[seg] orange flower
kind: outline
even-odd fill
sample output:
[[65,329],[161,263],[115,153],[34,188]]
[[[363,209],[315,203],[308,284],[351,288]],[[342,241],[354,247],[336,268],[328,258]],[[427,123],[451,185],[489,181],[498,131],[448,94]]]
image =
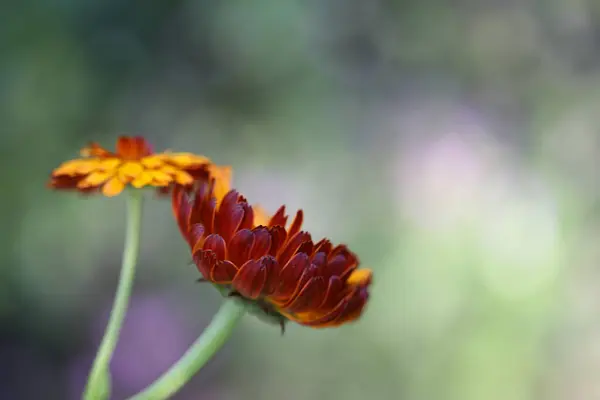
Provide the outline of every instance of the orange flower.
[[[175,188],[172,200],[174,214],[182,234],[190,246],[194,261],[205,280],[227,288],[231,295],[239,296],[257,305],[268,315],[276,318],[283,328],[286,320],[291,320],[302,325],[318,328],[337,326],[359,318],[368,299],[372,274],[370,269],[357,269],[359,262],[357,256],[344,245],[333,246],[326,238],[314,244],[309,233],[301,231],[303,212],[298,211],[292,223],[286,228],[287,216],[283,206],[268,220],[263,217],[257,218],[252,207],[235,190],[229,191],[217,206],[214,196],[214,185],[205,182],[200,184],[195,193]],[[260,218],[267,223],[259,223]]]
[[156,187],[162,192],[166,192],[174,186],[190,187],[199,179],[216,179],[215,194],[218,198],[222,198],[229,189],[231,177],[231,168],[216,166],[207,158],[189,153],[154,153],[149,143],[142,137],[136,137],[118,137],[115,154],[106,150],[96,143],[82,149],[81,154],[82,158],[65,162],[52,172],[51,179],[49,186],[55,189],[76,190],[84,193],[100,191],[106,196],[110,197],[118,195],[128,184],[135,188]]

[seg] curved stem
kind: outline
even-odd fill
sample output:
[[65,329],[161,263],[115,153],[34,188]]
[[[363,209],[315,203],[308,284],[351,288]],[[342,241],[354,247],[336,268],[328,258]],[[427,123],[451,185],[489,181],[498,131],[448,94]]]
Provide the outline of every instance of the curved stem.
[[128,192],[127,203],[127,217],[125,243],[118,286],[107,327],[92,367],[85,390],[84,399],[89,400],[99,400],[108,398],[110,394],[110,378],[109,365],[116,346],[121,328],[127,309],[133,283],[139,250],[143,197],[143,192],[139,190],[132,190]]
[[231,335],[234,328],[245,312],[245,308],[243,304],[233,299],[226,300],[207,328],[179,360],[166,372],[147,388],[128,400],[160,400],[167,399],[183,387],[212,357],[225,343]]

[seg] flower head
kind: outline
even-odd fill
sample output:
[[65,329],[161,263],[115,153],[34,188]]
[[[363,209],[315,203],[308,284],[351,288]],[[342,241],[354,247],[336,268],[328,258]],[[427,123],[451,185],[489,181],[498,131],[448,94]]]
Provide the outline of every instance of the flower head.
[[49,186],[54,189],[75,190],[85,193],[100,191],[106,196],[117,196],[128,184],[136,188],[155,187],[164,192],[175,186],[191,187],[197,180],[216,179],[215,194],[221,197],[226,193],[229,188],[231,173],[230,167],[215,166],[208,158],[188,153],[154,153],[149,143],[142,137],[129,137],[123,136],[118,139],[115,153],[106,150],[96,143],[91,144],[80,151],[81,158],[65,162],[52,172]]
[[314,244],[310,234],[301,230],[303,212],[299,210],[290,225],[286,228],[288,217],[283,206],[269,220],[262,214],[257,219],[253,209],[241,195],[234,190],[229,191],[218,205],[214,196],[214,184],[202,183],[193,194],[176,188],[173,192],[173,211],[182,234],[191,248],[193,259],[204,279],[229,290],[231,294],[237,295],[257,305],[269,316],[275,316],[283,326],[287,319],[306,326],[317,328],[336,326],[358,319],[369,297],[368,288],[371,282],[371,271],[367,269],[357,269],[359,262],[357,256],[344,245],[333,246],[326,238]]

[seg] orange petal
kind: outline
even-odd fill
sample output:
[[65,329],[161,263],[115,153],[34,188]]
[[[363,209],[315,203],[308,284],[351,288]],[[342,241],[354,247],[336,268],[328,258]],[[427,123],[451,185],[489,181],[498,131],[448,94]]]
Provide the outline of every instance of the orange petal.
[[166,164],[165,164],[161,167],[157,169],[159,170],[170,175],[174,175],[180,170],[179,168],[172,165]]
[[74,160],[68,161],[62,164],[52,172],[53,176],[66,175],[72,176],[78,174],[87,174],[94,170],[98,168],[99,163],[95,160],[87,160],[78,159]]
[[174,164],[182,168],[196,167],[205,164],[210,164],[210,159],[190,153],[164,153],[163,156],[165,160]]
[[86,188],[98,186],[102,184],[112,177],[114,173],[106,172],[93,172],[78,183],[77,186],[79,188]]
[[173,182],[173,178],[169,175],[159,170],[155,170],[151,171],[148,171],[152,178],[152,184],[156,186],[166,186]]
[[149,169],[157,169],[161,168],[164,164],[160,156],[156,155],[151,155],[153,156],[148,156],[141,159],[140,161],[143,166]]
[[152,176],[148,171],[144,171],[136,177],[131,183],[132,186],[136,188],[140,188],[148,185],[151,184],[152,180]]
[[186,172],[184,171],[176,171],[178,170],[174,171],[174,177],[177,184],[184,185],[184,186],[192,184],[194,181],[192,176]]
[[370,283],[372,279],[372,270],[365,268],[354,270],[347,280],[347,283],[352,286],[366,285]]
[[122,162],[122,160],[118,158],[107,158],[105,159],[97,160],[97,169],[103,171],[112,171],[116,169]]
[[118,168],[118,175],[120,179],[124,182],[129,182],[144,172],[144,167],[140,163],[136,162],[131,162],[126,162]]
[[113,177],[103,186],[102,191],[103,194],[108,197],[112,197],[117,195],[121,193],[125,187],[125,184],[117,177]]

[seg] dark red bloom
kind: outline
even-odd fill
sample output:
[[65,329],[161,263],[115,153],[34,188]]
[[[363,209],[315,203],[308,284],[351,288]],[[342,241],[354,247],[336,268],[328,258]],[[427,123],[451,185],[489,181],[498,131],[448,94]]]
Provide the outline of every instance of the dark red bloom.
[[201,183],[194,193],[175,187],[172,202],[174,214],[182,234],[191,248],[193,259],[204,279],[218,285],[228,288],[230,292],[258,305],[269,315],[279,317],[281,321],[288,319],[303,325],[318,328],[336,326],[358,319],[369,297],[368,289],[372,275],[370,269],[357,269],[359,262],[357,256],[344,245],[333,246],[326,238],[314,244],[310,234],[301,230],[303,212],[299,210],[288,228],[284,205],[263,225],[257,225],[255,213],[244,197],[234,190],[229,191],[218,205],[215,199],[212,183]]

